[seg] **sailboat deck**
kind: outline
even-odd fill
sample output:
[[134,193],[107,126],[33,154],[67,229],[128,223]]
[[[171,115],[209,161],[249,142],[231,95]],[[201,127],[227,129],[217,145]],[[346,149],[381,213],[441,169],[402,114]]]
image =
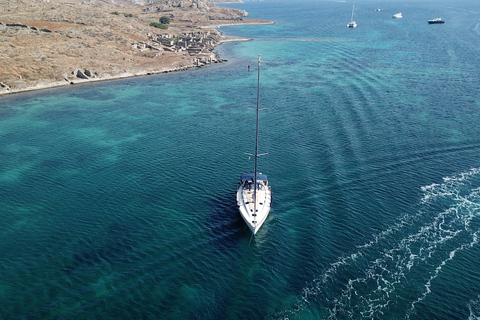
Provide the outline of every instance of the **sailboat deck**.
[[267,181],[257,181],[256,206],[254,202],[255,195],[253,182],[248,181],[241,184],[237,193],[237,204],[242,217],[250,228],[254,233],[258,230],[265,220],[270,210],[272,200],[271,195],[271,191]]
[[[247,206],[249,214],[254,212],[254,195],[253,184],[250,184],[243,188],[243,198],[245,201],[245,205]],[[267,192],[266,194],[266,189],[264,185],[258,184],[258,187],[256,195],[257,197],[257,211],[259,211],[259,208],[265,204],[267,200],[266,198]]]

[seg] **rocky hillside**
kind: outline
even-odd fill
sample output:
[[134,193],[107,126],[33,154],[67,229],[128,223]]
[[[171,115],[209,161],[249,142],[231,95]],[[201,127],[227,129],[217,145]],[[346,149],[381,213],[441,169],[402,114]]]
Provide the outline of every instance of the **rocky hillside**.
[[[220,7],[204,0],[6,0],[0,0],[0,94],[5,93],[85,81],[114,78],[185,69],[218,61],[212,50],[223,39],[216,29],[200,28],[204,26],[243,23],[267,23],[263,21],[243,20],[247,15],[246,11]],[[168,17],[170,23],[162,26],[166,30],[151,25],[152,21],[158,24],[161,17]]]

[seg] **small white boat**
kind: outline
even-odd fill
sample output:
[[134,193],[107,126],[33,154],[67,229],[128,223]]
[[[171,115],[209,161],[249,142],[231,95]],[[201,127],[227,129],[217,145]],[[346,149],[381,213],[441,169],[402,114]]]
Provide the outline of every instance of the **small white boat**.
[[257,101],[256,114],[256,130],[255,151],[254,158],[255,156],[254,172],[252,173],[242,174],[240,184],[237,190],[236,199],[240,214],[251,231],[254,235],[264,223],[270,211],[272,203],[272,190],[268,183],[268,179],[266,175],[257,171],[258,145],[259,104],[260,61],[260,56],[259,54],[258,63]]
[[358,27],[357,26],[357,25],[356,21],[353,20],[354,16],[354,4],[353,6],[352,12],[351,23],[350,21],[347,25],[347,27],[352,28]]
[[357,23],[355,21],[352,21],[346,25],[348,26],[346,27],[353,28],[357,27]]
[[382,10],[380,8],[376,8],[375,11],[378,12]]
[[428,23],[431,24],[441,24],[445,23],[441,18],[438,18],[434,19],[428,20]]
[[398,19],[403,17],[402,14],[403,13],[397,13],[393,15],[394,20],[395,19]]

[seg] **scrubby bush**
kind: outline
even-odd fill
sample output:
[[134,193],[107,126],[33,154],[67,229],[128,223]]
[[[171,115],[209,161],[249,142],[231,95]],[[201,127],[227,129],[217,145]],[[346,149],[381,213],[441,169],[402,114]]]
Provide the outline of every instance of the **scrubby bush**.
[[[124,13],[123,15],[126,17],[132,17],[135,16],[131,13]],[[115,15],[119,15],[121,14],[117,11],[113,11],[115,12],[113,12],[109,13]]]
[[150,25],[151,26],[162,29],[168,29],[168,26],[165,24],[164,24],[157,22],[151,22]]
[[171,20],[170,21],[170,17],[166,16],[162,16],[161,18],[160,16],[159,22],[166,25],[169,24],[170,24]]

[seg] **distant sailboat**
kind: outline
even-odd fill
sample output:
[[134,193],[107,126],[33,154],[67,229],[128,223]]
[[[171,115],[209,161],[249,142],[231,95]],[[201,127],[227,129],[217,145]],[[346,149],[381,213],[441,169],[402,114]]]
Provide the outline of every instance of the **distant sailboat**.
[[403,17],[402,14],[403,13],[398,13],[394,14],[392,18],[397,19],[399,19]]
[[358,27],[357,26],[357,25],[356,21],[352,20],[354,19],[354,3],[353,6],[352,12],[351,23],[350,21],[347,25],[347,27],[352,28]]
[[236,199],[240,214],[253,234],[255,234],[263,224],[269,214],[272,202],[272,192],[271,188],[268,184],[268,179],[266,175],[258,172],[257,167],[258,150],[259,106],[260,69],[260,56],[259,54],[258,63],[257,98],[256,117],[256,131],[255,140],[254,169],[253,173],[242,174],[240,184],[237,190]]

